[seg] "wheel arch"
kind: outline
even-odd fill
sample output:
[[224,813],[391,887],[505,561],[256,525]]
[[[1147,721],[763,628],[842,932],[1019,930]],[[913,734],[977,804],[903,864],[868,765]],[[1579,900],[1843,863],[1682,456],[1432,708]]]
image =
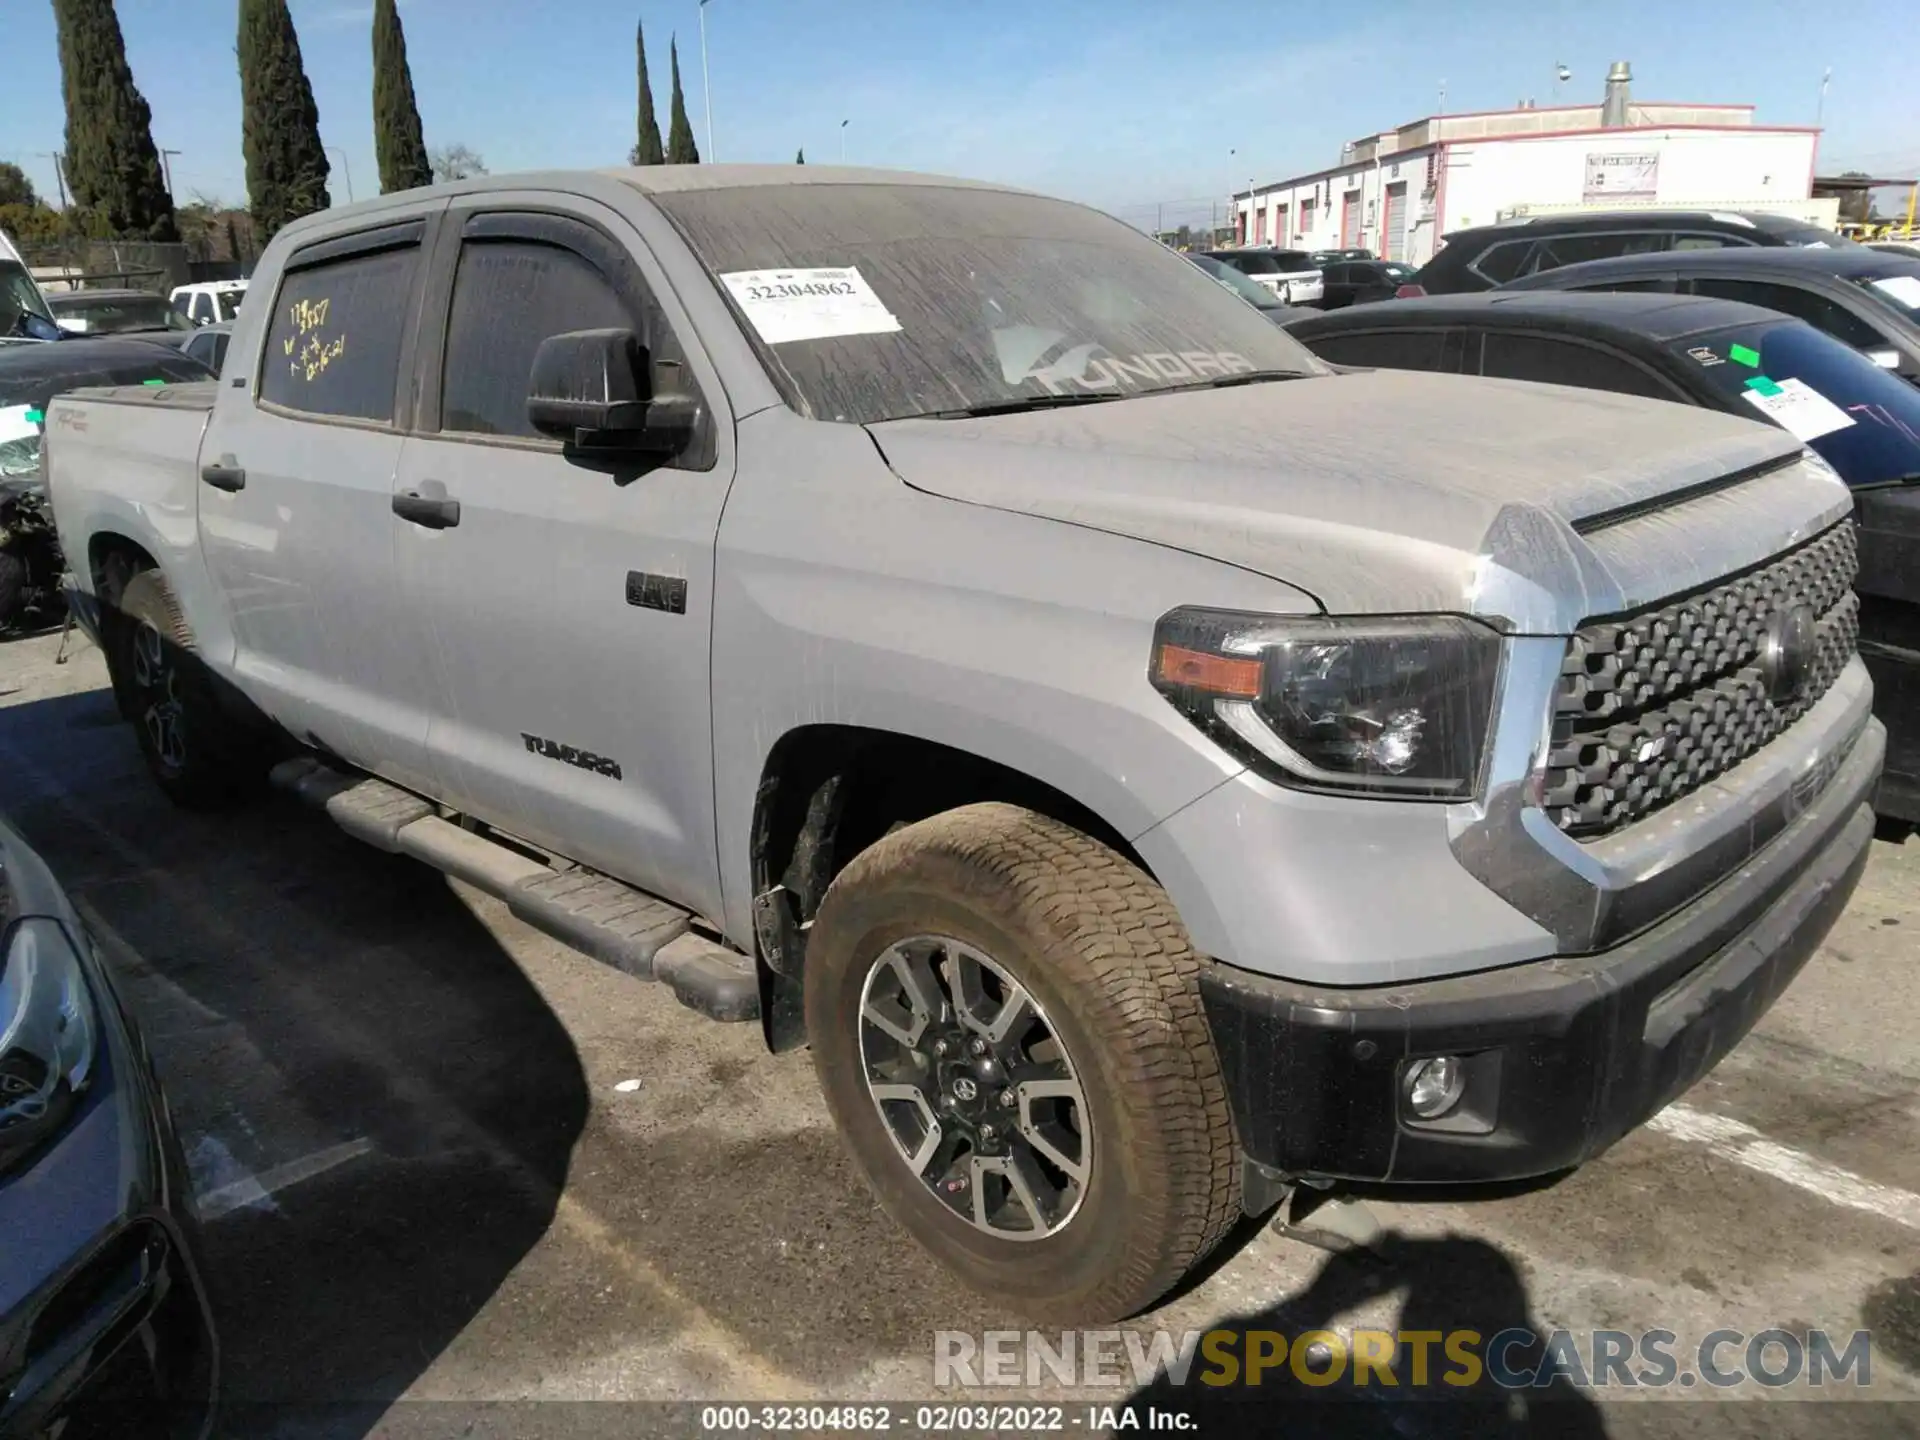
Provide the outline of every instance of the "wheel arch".
[[908,733],[840,723],[813,723],[784,733],[767,752],[754,800],[749,853],[755,939],[762,969],[763,1015],[769,1046],[780,1051],[805,1043],[798,1000],[805,959],[806,931],[831,881],[851,859],[891,830],[971,803],[993,800],[1016,804],[1065,823],[1112,848],[1152,878],[1152,869],[1117,826],[1090,806],[1047,781],[994,759]]

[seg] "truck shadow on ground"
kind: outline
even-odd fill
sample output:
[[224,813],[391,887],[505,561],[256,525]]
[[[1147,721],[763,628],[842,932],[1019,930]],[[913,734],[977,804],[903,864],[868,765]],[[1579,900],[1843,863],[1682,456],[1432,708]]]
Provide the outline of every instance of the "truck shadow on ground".
[[[1418,1237],[1388,1230],[1372,1248],[1330,1255],[1305,1289],[1266,1309],[1219,1322],[1218,1328],[1238,1333],[1230,1351],[1239,1363],[1231,1375],[1200,1360],[1181,1385],[1164,1376],[1129,1397],[1132,1407],[1189,1415],[1200,1433],[1348,1437],[1551,1436],[1577,1440],[1609,1433],[1593,1401],[1557,1375],[1541,1385],[1510,1389],[1493,1384],[1483,1363],[1466,1364],[1446,1352],[1448,1338],[1474,1331],[1473,1353],[1483,1358],[1493,1337],[1521,1329],[1544,1337],[1550,1329],[1535,1317],[1516,1261],[1497,1246],[1470,1236]],[[1391,1357],[1392,1385],[1373,1369],[1359,1385],[1344,1326],[1354,1311],[1397,1292],[1403,1296],[1395,1319],[1382,1329],[1431,1339],[1398,1345]],[[1249,1375],[1250,1332],[1270,1332],[1269,1355],[1287,1353],[1316,1331],[1330,1332],[1298,1367],[1283,1361]],[[1540,1364],[1541,1347],[1517,1341],[1503,1348],[1502,1359],[1520,1372]],[[1231,1383],[1204,1383],[1199,1377],[1210,1372]]]
[[0,802],[79,902],[136,953],[125,988],[153,1051],[188,1153],[214,1149],[241,1173],[263,1177],[335,1145],[353,1148],[353,1157],[257,1202],[208,1217],[203,1247],[222,1347],[221,1435],[361,1436],[460,1334],[550,1227],[590,1102],[574,1043],[520,968],[433,871],[355,843],[292,805],[267,803],[216,816],[177,811],[152,787],[105,691],[0,708]]

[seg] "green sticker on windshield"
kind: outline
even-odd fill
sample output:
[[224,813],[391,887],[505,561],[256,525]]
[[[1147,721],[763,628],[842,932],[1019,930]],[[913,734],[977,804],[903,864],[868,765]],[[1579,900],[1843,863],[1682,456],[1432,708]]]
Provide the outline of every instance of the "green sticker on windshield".
[[1744,345],[1736,343],[1730,346],[1728,352],[1729,358],[1736,362],[1752,368],[1759,368],[1761,357],[1757,351]]
[[1772,396],[1782,393],[1782,387],[1769,377],[1763,375],[1750,378],[1745,382],[1746,387],[1764,396]]
[[44,425],[44,412],[38,409],[29,408],[24,413],[24,418],[27,423],[38,425]]
[[170,382],[163,378],[151,378],[142,381],[141,384],[147,386],[163,386]]

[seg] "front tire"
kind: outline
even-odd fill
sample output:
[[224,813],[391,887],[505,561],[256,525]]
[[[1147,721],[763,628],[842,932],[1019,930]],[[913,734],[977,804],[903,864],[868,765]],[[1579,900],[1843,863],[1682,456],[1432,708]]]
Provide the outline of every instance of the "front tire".
[[1206,1257],[1239,1216],[1239,1155],[1222,1075],[1198,991],[1199,961],[1165,892],[1126,858],[1068,825],[1009,804],[971,804],[894,831],[855,858],[831,884],[810,932],[805,977],[806,1014],[816,1071],[842,1134],[887,1212],[972,1289],[1038,1317],[1093,1323],[1132,1314],[1160,1298]]
[[120,596],[115,631],[118,637],[113,666],[150,773],[170,799],[186,808],[207,809],[231,804],[253,788],[261,767],[261,748],[256,738],[225,713],[211,676],[200,660],[176,598],[159,570],[145,570],[130,578]]

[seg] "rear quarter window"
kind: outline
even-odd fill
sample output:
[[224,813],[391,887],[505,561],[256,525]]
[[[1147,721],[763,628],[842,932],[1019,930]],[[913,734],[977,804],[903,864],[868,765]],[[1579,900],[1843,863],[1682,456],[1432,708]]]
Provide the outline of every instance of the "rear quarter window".
[[281,285],[265,341],[258,395],[264,403],[311,415],[384,422],[392,420],[398,368],[419,252],[416,244],[324,262],[290,272]]

